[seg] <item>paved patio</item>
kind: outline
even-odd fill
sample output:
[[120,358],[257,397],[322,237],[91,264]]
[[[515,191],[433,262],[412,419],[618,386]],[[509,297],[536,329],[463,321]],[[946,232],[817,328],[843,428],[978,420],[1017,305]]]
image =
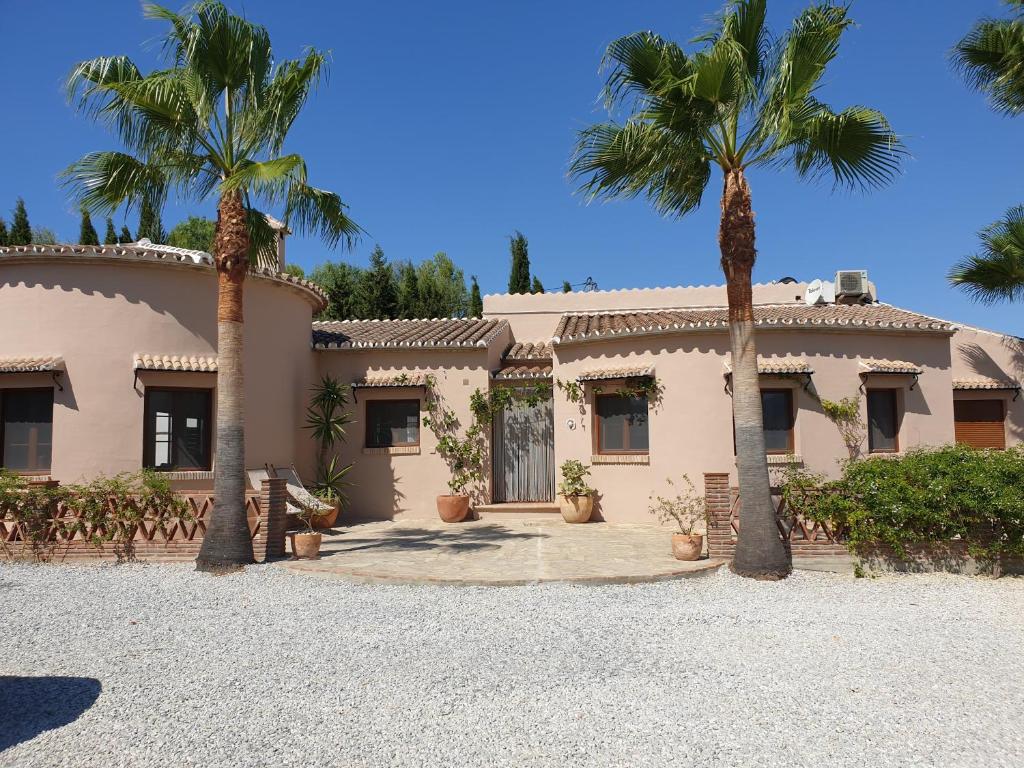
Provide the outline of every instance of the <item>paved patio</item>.
[[284,567],[306,574],[370,582],[409,583],[447,583],[469,585],[516,585],[546,582],[575,582],[605,584],[649,582],[707,573],[718,568],[725,561],[707,558],[694,562],[677,561],[671,554],[669,530],[639,525],[615,525],[603,523],[569,525],[560,520],[529,520],[517,521],[469,521],[457,524],[426,522],[378,522],[337,528],[325,535],[319,561],[287,560]]

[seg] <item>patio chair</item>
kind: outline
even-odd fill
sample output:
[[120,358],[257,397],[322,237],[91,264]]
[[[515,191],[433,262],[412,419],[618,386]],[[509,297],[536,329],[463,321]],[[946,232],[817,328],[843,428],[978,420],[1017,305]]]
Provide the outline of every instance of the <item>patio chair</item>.
[[293,464],[288,468],[278,468],[271,464],[267,465],[268,477],[285,479],[289,502],[303,509],[310,509],[322,514],[331,512],[335,508],[331,504],[324,502],[309,492],[301,481],[297,471]]

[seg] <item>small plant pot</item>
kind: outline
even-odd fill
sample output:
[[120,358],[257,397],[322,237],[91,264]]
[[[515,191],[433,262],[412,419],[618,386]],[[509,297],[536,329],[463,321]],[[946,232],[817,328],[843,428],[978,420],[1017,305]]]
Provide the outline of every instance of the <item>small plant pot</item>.
[[699,559],[703,550],[703,535],[697,534],[688,534],[674,533],[671,538],[672,550],[674,558],[685,561],[694,561]]
[[327,529],[333,527],[337,520],[340,510],[340,505],[339,502],[328,502],[332,504],[332,511],[314,516],[311,521],[314,528],[321,529]]
[[455,523],[463,521],[469,513],[470,499],[469,495],[439,495],[436,500],[437,507],[440,518],[447,523]]
[[593,510],[593,498],[589,495],[581,496],[561,496],[559,505],[561,513],[565,522],[572,524],[585,523],[589,521]]
[[322,538],[322,534],[315,532],[302,532],[293,534],[291,538],[293,555],[299,559],[318,559]]

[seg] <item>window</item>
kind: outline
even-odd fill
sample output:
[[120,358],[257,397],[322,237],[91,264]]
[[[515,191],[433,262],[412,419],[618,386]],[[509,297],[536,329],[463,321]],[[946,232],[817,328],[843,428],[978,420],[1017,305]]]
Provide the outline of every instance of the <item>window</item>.
[[899,423],[897,407],[897,389],[868,389],[867,396],[868,434],[869,452],[898,452],[898,439]]
[[632,453],[649,453],[648,401],[646,395],[634,396],[624,396],[616,394],[608,394],[595,396],[596,429],[598,453],[603,454]]
[[366,402],[366,448],[381,448],[419,445],[420,403],[418,399],[410,400],[372,400]]
[[1005,403],[1000,399],[979,399],[977,400],[954,400],[954,421],[956,442],[979,448],[1005,449]]
[[212,391],[207,389],[157,389],[147,388],[145,396],[144,457],[144,467],[164,471],[185,470],[209,470],[211,466],[211,413]]
[[793,394],[791,389],[761,390],[764,438],[766,453],[771,454],[788,454],[794,452],[794,423]]
[[40,389],[8,389],[0,393],[0,404],[2,408],[2,422],[0,428],[2,435],[2,453],[0,457],[0,466],[13,471],[47,473],[51,467],[53,400],[53,388]]

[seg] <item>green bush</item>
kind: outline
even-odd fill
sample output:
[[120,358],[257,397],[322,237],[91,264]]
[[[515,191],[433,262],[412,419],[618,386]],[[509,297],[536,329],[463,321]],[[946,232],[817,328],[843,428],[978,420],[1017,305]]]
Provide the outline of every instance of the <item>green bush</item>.
[[916,449],[898,457],[878,457],[847,463],[840,480],[825,482],[810,474],[794,473],[787,477],[782,491],[791,507],[812,520],[831,523],[846,539],[855,553],[881,544],[904,556],[908,545],[947,543],[957,538],[964,542],[973,556],[986,558],[1024,554],[1024,449],[1018,447],[1003,451],[981,451],[958,445],[931,449]]

